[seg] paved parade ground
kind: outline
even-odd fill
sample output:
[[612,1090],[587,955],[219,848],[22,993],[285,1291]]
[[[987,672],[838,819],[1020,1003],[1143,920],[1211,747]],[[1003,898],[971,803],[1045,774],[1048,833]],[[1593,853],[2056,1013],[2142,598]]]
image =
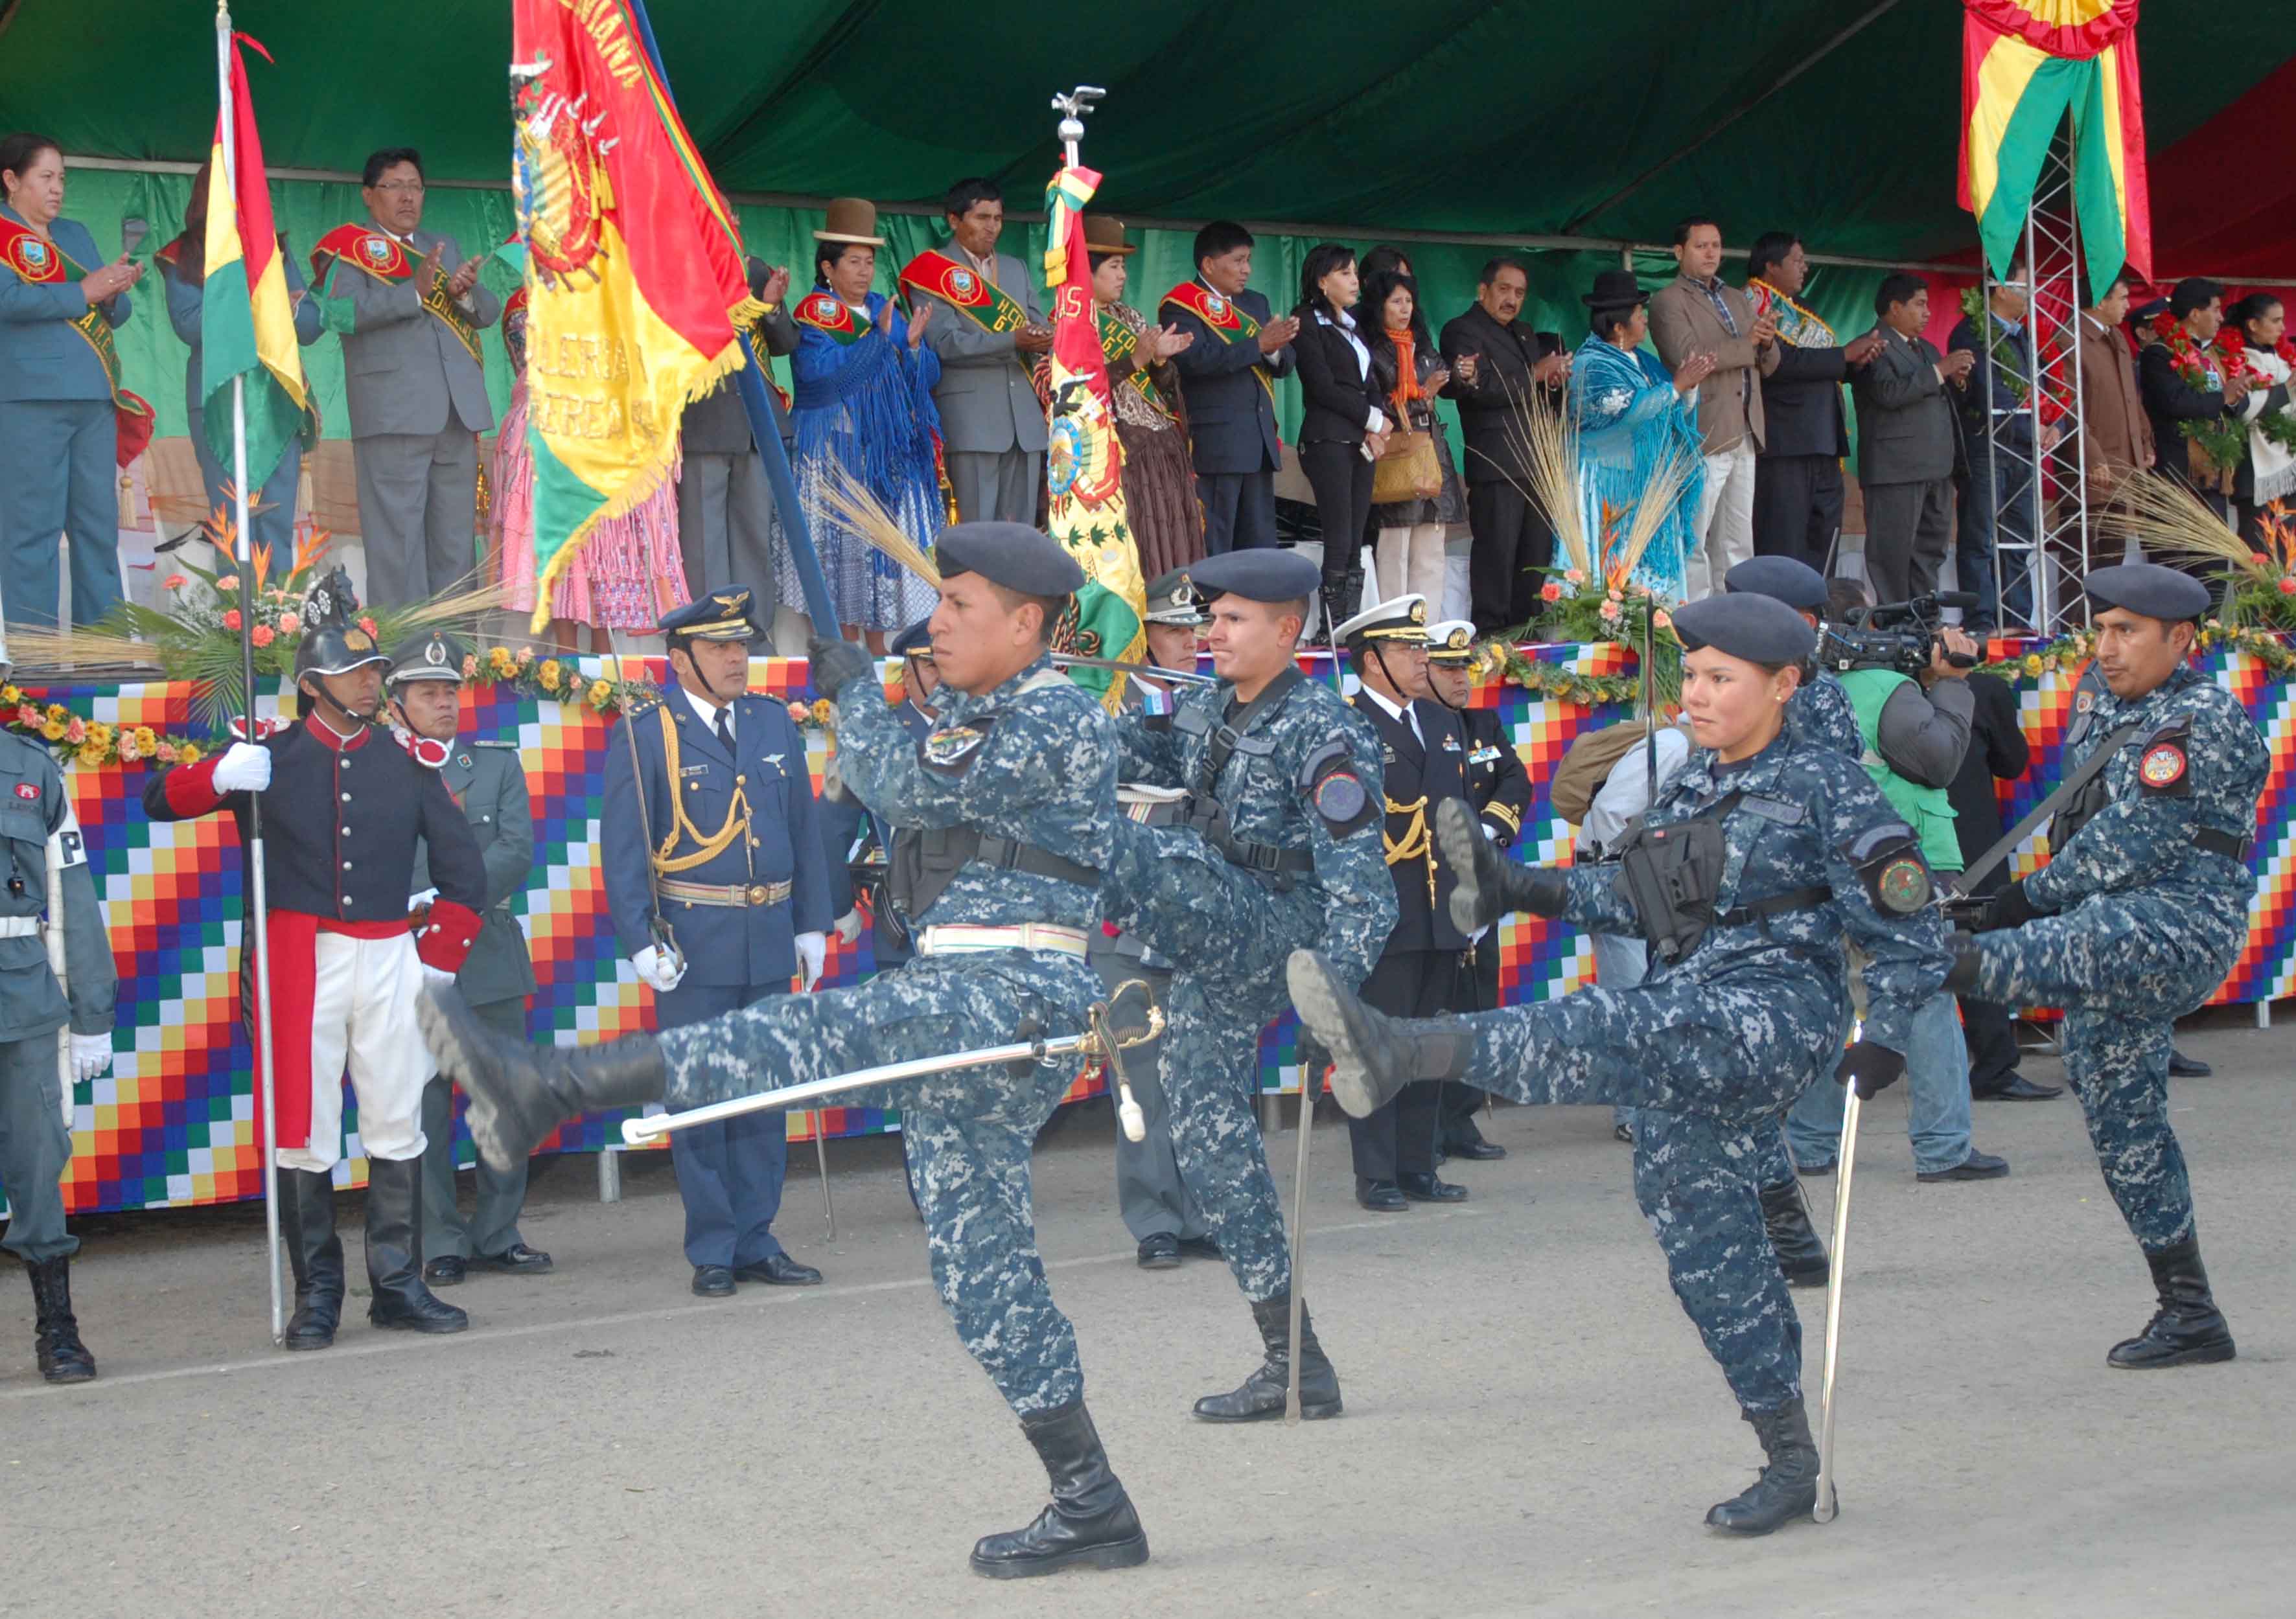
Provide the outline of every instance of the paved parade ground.
[[[973,1538],[1027,1523],[1045,1500],[1043,1471],[937,1302],[890,1141],[834,1143],[839,1238],[825,1242],[809,1149],[795,1151],[780,1234],[827,1285],[693,1299],[667,1158],[632,1165],[624,1203],[601,1206],[586,1157],[540,1170],[523,1232],[558,1262],[551,1278],[474,1278],[446,1295],[474,1317],[458,1338],[379,1334],[365,1324],[356,1202],[342,1213],[354,1288],[337,1348],[290,1356],[265,1343],[259,1207],[89,1220],[72,1280],[102,1381],[50,1391],[32,1368],[30,1295],[12,1263],[0,1280],[0,1443],[8,1566],[0,1614],[132,1619],[611,1615],[1434,1616],[1606,1615],[2197,1619],[2288,1614],[2296,1581],[2296,1299],[2286,1231],[2296,1129],[2295,1034],[2252,1030],[2247,1010],[2218,1012],[2180,1037],[2218,1076],[2176,1083],[2172,1115],[2193,1164],[2204,1256],[2241,1348],[2234,1364],[2149,1375],[2108,1371],[2103,1352],[2150,1314],[2147,1272],[2103,1189],[2072,1102],[1978,1105],[1976,1143],[2012,1161],[2008,1181],[1921,1187],[1912,1177],[1901,1084],[1867,1109],[1847,1303],[1839,1520],[1740,1543],[1702,1528],[1704,1509],[1750,1480],[1759,1452],[1671,1296],[1603,1109],[1503,1109],[1489,1132],[1513,1156],[1446,1171],[1474,1190],[1464,1206],[1374,1218],[1354,1206],[1337,1119],[1320,1125],[1304,1288],[1343,1384],[1347,1417],[1296,1429],[1197,1425],[1190,1402],[1237,1382],[1257,1360],[1250,1316],[1222,1265],[1144,1274],[1115,1212],[1104,1110],[1070,1109],[1037,1155],[1039,1228],[1058,1299],[1078,1324],[1092,1410],[1147,1528],[1154,1558],[1144,1570],[992,1584],[965,1572]],[[1814,1419],[1824,1295],[1800,1292]],[[1294,1136],[1273,1143],[1287,1196]],[[1833,1182],[1809,1182],[1823,1228]]]

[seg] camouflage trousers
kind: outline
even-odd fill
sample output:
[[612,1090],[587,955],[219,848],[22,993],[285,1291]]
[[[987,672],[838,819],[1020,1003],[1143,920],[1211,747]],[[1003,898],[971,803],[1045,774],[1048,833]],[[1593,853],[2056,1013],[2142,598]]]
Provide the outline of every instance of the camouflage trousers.
[[2194,1222],[2189,1173],[2168,1116],[2168,1067],[2175,1018],[2201,1006],[2231,969],[2245,937],[2245,917],[2211,916],[2192,905],[2144,895],[2100,895],[2061,915],[2037,919],[2019,928],[1981,934],[1978,997],[2013,1006],[2057,1006],[2065,1009],[2064,1060],[2106,1183],[2140,1247],[2156,1253],[2192,1239]]
[[[926,1231],[931,1272],[961,1339],[1018,1415],[1050,1409],[1081,1398],[1082,1375],[1073,1328],[1052,1299],[1032,1222],[1030,1157],[1037,1132],[1056,1108],[1080,1063],[1074,1059],[1026,1067],[967,1069],[855,1091],[840,1099],[842,1105],[900,1109],[904,1146]],[[777,998],[659,1036],[669,1073],[664,1102],[674,1111],[870,1067],[1083,1031],[1101,982],[1081,958],[1001,951],[920,958],[855,987]]]

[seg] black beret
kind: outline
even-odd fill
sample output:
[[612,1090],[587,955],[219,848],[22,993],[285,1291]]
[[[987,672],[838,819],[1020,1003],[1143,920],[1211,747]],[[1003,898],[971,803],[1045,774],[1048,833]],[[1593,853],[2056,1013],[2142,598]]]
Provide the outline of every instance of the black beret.
[[1677,609],[1672,618],[1674,626],[1685,649],[1694,651],[1709,646],[1729,656],[1759,664],[1784,665],[1801,662],[1810,657],[1816,634],[1797,611],[1770,596],[1750,593],[1729,593],[1710,596]]
[[1787,556],[1769,555],[1751,558],[1730,568],[1724,579],[1726,593],[1767,596],[1800,611],[1822,613],[1827,603],[1827,585],[1823,576],[1803,562]]
[[387,684],[396,685],[416,680],[436,680],[461,683],[466,649],[459,640],[437,629],[405,640],[392,652],[386,677]]
[[943,577],[972,572],[1005,589],[1033,596],[1062,597],[1080,590],[1086,582],[1082,568],[1060,544],[1045,533],[1028,525],[1000,521],[960,522],[943,530],[934,544],[934,557]]
[[696,640],[747,642],[760,638],[766,632],[753,611],[753,593],[748,587],[734,586],[713,589],[697,596],[693,601],[660,617],[657,630],[666,636],[682,635]]
[[2213,602],[2208,586],[2194,577],[2160,564],[2141,562],[2103,568],[2087,574],[2082,585],[2092,602],[2169,622],[2197,619],[2208,613]]
[[1192,565],[1191,571],[1197,591],[1209,601],[1228,593],[1260,602],[1283,603],[1316,596],[1322,581],[1317,564],[1291,550],[1259,547],[1208,557]]
[[890,650],[896,656],[907,657],[917,656],[930,658],[931,654],[930,623],[929,617],[905,628],[890,642]]
[[1168,570],[1145,587],[1145,623],[1190,627],[1205,623],[1205,616],[1189,567],[1185,566]]

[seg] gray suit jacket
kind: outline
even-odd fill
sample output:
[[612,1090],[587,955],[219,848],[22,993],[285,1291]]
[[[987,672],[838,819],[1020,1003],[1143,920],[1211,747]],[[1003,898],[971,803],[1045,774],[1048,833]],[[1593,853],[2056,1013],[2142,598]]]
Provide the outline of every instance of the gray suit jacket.
[[[922,340],[941,360],[941,378],[933,390],[946,449],[957,453],[1042,452],[1047,442],[1046,411],[1033,387],[1029,361],[1014,346],[1012,333],[988,333],[972,317],[938,299]],[[995,283],[1024,307],[1032,323],[1044,323],[1037,287],[1018,258],[999,253]],[[969,262],[952,239],[939,244],[939,250],[962,265]]]
[[[681,420],[682,449],[686,454],[745,454],[754,449],[755,443],[734,374],[728,376],[710,393],[689,405]],[[786,299],[763,317],[759,325],[766,353],[777,357],[795,353],[800,335]],[[768,266],[752,258],[748,277],[752,297],[758,295]],[[786,418],[781,423],[785,441],[793,436]]]
[[[528,787],[516,746],[504,742],[473,742],[458,739],[440,775],[464,813],[480,846],[488,879],[480,933],[456,979],[463,997],[473,1006],[526,997],[537,988],[527,942],[510,904],[531,879],[535,842]],[[418,846],[411,884],[414,893],[430,887],[426,847]]]
[[[29,284],[12,274],[0,274],[0,400],[111,400],[112,391],[99,358],[86,339],[68,323],[83,317],[90,307],[75,275],[53,283]],[[54,246],[85,274],[104,264],[86,228],[75,220],[58,217],[49,226]],[[102,306],[107,323],[116,329],[128,320],[134,306],[131,295],[124,291]],[[0,206],[10,220],[23,225],[20,216]]]
[[[496,424],[481,367],[447,325],[422,307],[414,277],[389,282],[348,264],[337,264],[323,290],[328,326],[340,333],[345,363],[347,401],[354,438],[381,435],[431,435],[447,430],[451,418],[475,433]],[[418,259],[439,243],[442,273],[451,274],[464,257],[455,240],[419,229],[413,234],[411,254]],[[481,283],[473,286],[463,311],[475,327],[491,326],[501,317],[501,299]]]
[[1951,477],[1956,462],[1955,413],[1936,370],[1940,356],[1926,338],[1906,339],[1885,325],[1877,328],[1886,339],[1870,364],[1853,377],[1853,394],[1857,413],[1859,478],[1864,485],[1924,483]]

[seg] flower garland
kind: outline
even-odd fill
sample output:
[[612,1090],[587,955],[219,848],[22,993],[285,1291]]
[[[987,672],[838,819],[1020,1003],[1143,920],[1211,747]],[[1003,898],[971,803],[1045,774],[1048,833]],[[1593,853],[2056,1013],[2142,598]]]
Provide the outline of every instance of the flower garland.
[[[1977,666],[1978,671],[2012,681],[2038,678],[2053,669],[2071,675],[2095,658],[2097,634],[2092,627],[2083,626],[2066,632],[2043,646],[2005,658],[1987,661]],[[2194,648],[2202,652],[2218,647],[2255,657],[2272,675],[2284,678],[2296,671],[2296,656],[2284,634],[2211,617],[2204,621]]]
[[[2248,359],[2249,347],[2244,332],[2229,322],[2220,329],[2215,348],[2227,375],[2244,375],[2254,388],[2269,389],[2275,380]],[[2258,433],[2284,449],[2296,451],[2296,415],[2285,410],[2267,412],[2251,425]],[[2276,356],[2296,374],[2296,342],[2284,336],[2275,348]]]
[[204,755],[201,744],[172,738],[149,726],[120,726],[85,718],[59,703],[37,704],[15,683],[0,684],[0,721],[10,732],[60,754],[62,760],[89,769],[152,760],[166,765],[195,763]]
[[[1663,600],[1618,566],[1608,570],[1599,583],[1574,566],[1542,585],[1539,596],[1545,609],[1536,624],[1533,638],[1549,643],[1586,644],[1617,643],[1637,654],[1647,639],[1653,651],[1655,694],[1661,707],[1671,707],[1680,697],[1682,649]],[[1548,670],[1548,675],[1518,675],[1510,667],[1509,678],[1529,689],[1554,696],[1554,666],[1524,659],[1526,667]],[[1622,683],[1626,697],[1603,700],[1628,700],[1640,691],[1640,674],[1617,676],[1570,676],[1572,680]]]
[[1637,702],[1641,688],[1639,674],[1585,675],[1561,665],[1527,657],[1513,643],[1501,638],[1479,643],[1468,666],[1472,679],[1500,678],[1545,699],[1590,707]]
[[[2181,322],[2165,311],[2152,317],[2152,330],[2169,352],[2173,368],[2187,386],[2203,392],[2223,392],[2221,377]],[[2181,433],[2214,471],[2228,473],[2239,463],[2244,446],[2243,428],[2219,417],[2179,421]],[[2214,354],[2221,362],[2225,356],[2222,330]],[[2241,372],[2248,370],[2243,351],[2236,363]],[[2225,361],[2228,372],[2233,363]]]

